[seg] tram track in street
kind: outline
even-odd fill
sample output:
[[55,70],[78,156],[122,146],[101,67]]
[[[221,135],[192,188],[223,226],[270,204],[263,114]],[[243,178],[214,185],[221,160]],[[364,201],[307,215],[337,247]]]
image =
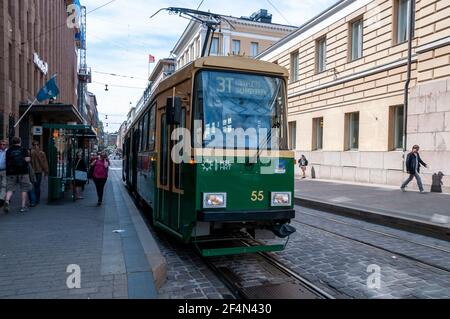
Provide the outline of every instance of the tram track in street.
[[[226,286],[233,294],[236,299],[335,299],[334,296],[302,276],[292,270],[277,259],[273,254],[267,253],[257,253],[259,254],[233,256],[211,257],[204,257],[202,259]],[[252,273],[267,273],[273,277],[262,280],[256,285]],[[241,241],[241,243],[250,246],[247,242]],[[255,270],[255,264],[260,268]],[[242,265],[235,265],[238,263]]]
[[442,252],[450,254],[450,249],[447,249],[433,245],[421,243],[403,237],[397,236],[393,234],[383,232],[365,227],[363,227],[353,224],[342,221],[332,218],[316,215],[302,211],[301,210],[301,214],[328,221],[343,225],[357,229],[380,235],[412,244],[420,246]]
[[[406,259],[426,267],[430,267],[438,270],[445,273],[450,274],[450,268],[448,268],[428,262],[418,258],[401,253],[397,251],[380,246],[369,242],[345,235],[339,233],[335,231],[332,231],[323,227],[321,227],[304,222],[301,222],[297,220],[293,220],[292,223],[304,226],[327,233],[340,238],[354,242],[383,252],[391,254],[392,256],[399,257]],[[446,249],[442,251],[447,252]]]

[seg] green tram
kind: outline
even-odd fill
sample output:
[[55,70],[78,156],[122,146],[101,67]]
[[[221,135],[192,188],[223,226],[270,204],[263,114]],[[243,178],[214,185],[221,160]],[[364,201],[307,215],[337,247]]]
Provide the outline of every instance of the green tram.
[[[284,250],[284,240],[296,231],[289,223],[295,217],[294,202],[294,153],[287,150],[287,70],[275,64],[243,57],[205,57],[192,62],[161,82],[128,129],[124,144],[123,178],[129,189],[142,201],[151,208],[153,225],[185,243],[194,243],[204,256],[211,256]],[[238,244],[241,237],[250,240],[250,244]],[[277,239],[278,240],[261,243],[262,239]]]

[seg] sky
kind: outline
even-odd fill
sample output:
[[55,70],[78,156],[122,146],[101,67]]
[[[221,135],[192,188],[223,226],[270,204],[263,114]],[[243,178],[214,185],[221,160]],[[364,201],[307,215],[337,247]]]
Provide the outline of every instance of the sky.
[[[149,74],[157,64],[148,65],[148,54],[155,56],[157,60],[168,57],[189,21],[176,15],[171,15],[166,11],[162,11],[156,17],[149,19],[153,14],[161,8],[174,7],[182,7],[196,9],[201,5],[200,10],[239,17],[244,16],[249,16],[260,9],[267,9],[273,16],[273,23],[287,24],[299,26],[334,4],[338,0],[229,0],[225,1],[199,0],[190,1],[182,0],[81,0],[81,4],[87,7],[87,64],[92,70],[92,79],[93,83],[89,84],[89,91],[97,96],[98,107],[100,120],[105,123],[105,132],[116,132],[125,120],[130,109],[141,97],[147,85]],[[112,76],[107,74],[116,74],[121,76]],[[105,92],[105,84],[109,86]]]

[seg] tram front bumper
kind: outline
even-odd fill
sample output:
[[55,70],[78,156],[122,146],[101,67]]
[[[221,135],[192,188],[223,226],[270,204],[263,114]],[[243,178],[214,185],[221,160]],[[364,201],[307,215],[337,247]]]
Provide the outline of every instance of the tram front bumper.
[[290,220],[295,218],[295,209],[287,209],[283,210],[276,210],[254,211],[198,211],[198,221],[205,222],[246,222],[257,221],[286,220]]

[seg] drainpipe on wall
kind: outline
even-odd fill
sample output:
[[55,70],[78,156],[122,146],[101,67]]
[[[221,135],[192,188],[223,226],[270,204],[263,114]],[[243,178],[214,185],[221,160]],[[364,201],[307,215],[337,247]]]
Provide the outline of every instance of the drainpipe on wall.
[[404,96],[404,150],[405,154],[408,150],[407,148],[408,138],[408,133],[407,129],[408,123],[408,117],[409,95],[409,88],[411,80],[412,66],[412,44],[414,35],[415,21],[415,0],[409,0],[409,8],[408,37],[408,52],[407,73],[407,77],[405,85]]

